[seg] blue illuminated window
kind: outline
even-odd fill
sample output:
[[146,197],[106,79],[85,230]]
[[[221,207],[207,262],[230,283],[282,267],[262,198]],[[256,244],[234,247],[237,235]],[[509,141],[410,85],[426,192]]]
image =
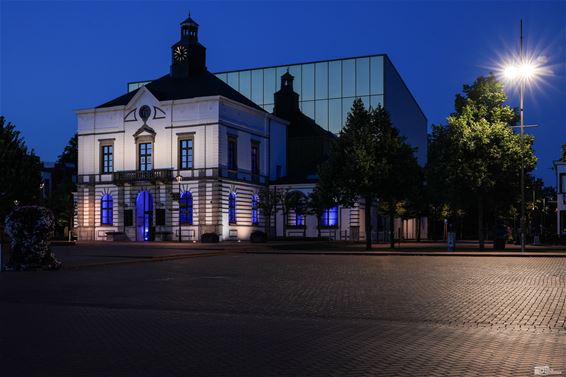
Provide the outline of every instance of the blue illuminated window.
[[179,207],[180,215],[179,213],[180,219],[180,223],[184,225],[193,225],[193,198],[191,192],[186,191],[181,194],[179,205],[180,203],[180,209]]
[[102,196],[101,201],[101,224],[104,225],[112,225],[113,223],[113,202],[112,195],[108,194],[106,194]]
[[228,210],[229,224],[236,224],[237,220],[236,215],[236,196],[234,192],[229,193],[228,206]]
[[304,226],[305,224],[305,217],[301,210],[296,210],[295,217],[295,225],[298,226]]
[[328,226],[332,227],[338,225],[338,207],[332,207],[330,208],[325,210],[324,212],[321,220],[322,226]]
[[258,195],[252,195],[252,214],[251,212],[252,219],[252,223],[253,225],[257,225],[259,223],[258,208],[258,202],[259,200]]

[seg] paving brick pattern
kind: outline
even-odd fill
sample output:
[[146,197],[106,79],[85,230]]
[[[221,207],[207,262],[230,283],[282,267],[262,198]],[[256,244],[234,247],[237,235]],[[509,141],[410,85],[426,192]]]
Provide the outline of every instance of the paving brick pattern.
[[546,365],[566,373],[566,258],[504,258],[312,256],[300,255],[231,255],[161,262],[110,266],[73,271],[0,274],[0,376],[448,376],[532,376],[534,367]]

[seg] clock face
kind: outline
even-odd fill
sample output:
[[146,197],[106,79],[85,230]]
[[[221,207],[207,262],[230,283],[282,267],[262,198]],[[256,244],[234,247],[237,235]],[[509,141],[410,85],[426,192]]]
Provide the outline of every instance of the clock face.
[[188,57],[188,53],[187,49],[183,46],[176,46],[174,50],[174,59],[179,62],[186,61]]

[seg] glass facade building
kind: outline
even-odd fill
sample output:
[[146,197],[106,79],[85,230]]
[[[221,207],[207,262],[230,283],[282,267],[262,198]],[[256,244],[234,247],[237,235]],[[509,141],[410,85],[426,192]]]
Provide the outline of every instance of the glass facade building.
[[[426,156],[427,124],[426,117],[387,56],[383,54],[267,67],[215,73],[218,77],[267,111],[272,113],[274,105],[274,93],[279,89],[281,76],[288,70],[294,77],[294,89],[299,95],[301,111],[313,119],[322,127],[334,133],[338,133],[345,123],[347,115],[355,98],[361,98],[365,105],[375,107],[380,104],[388,110],[395,125],[414,147],[418,147],[417,154],[420,162],[424,163]],[[150,81],[128,83],[128,91],[134,91]]]

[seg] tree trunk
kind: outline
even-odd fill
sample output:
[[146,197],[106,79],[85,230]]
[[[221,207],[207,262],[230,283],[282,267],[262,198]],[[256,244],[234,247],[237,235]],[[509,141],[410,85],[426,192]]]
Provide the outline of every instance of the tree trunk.
[[365,202],[365,206],[364,210],[365,214],[365,220],[366,246],[366,250],[371,250],[372,241],[371,236],[372,227],[371,224],[371,206],[372,200],[371,196],[367,196],[364,198]]
[[390,246],[392,249],[395,248],[395,243],[394,214],[395,214],[394,203],[393,201],[390,201],[389,205],[390,207],[389,211],[390,215],[389,214],[390,228]]
[[269,239],[271,238],[271,214],[267,215],[266,213],[265,218],[266,218],[265,225],[265,232],[268,240]]
[[483,219],[484,215],[483,213],[484,209],[484,205],[482,196],[478,196],[478,236],[479,248],[483,250],[484,248],[485,239],[484,232]]
[[417,215],[416,222],[417,229],[416,230],[416,241],[419,242],[421,241],[421,219],[420,215]]
[[282,223],[283,229],[283,238],[285,241],[287,237],[286,233],[287,227],[288,214],[284,208],[283,213],[283,225]]

